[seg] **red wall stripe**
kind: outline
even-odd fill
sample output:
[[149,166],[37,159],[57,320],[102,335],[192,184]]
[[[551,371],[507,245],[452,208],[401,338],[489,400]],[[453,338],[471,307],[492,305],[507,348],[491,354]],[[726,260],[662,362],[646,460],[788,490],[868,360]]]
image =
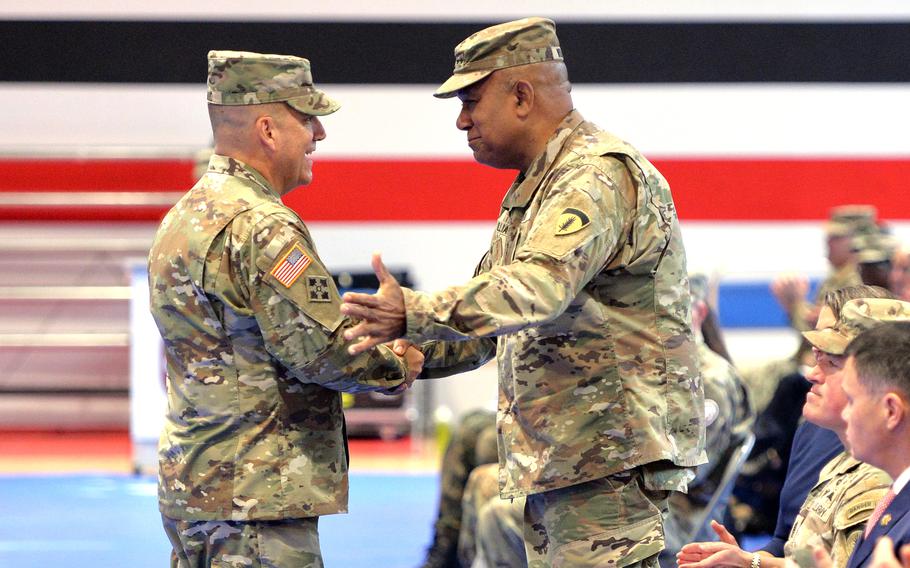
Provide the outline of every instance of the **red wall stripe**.
[[[881,219],[910,220],[910,159],[654,159],[654,163],[670,181],[681,220],[815,220],[823,218],[831,206],[848,203],[869,203],[878,206]],[[466,160],[357,160],[323,159],[316,162],[314,184],[291,192],[284,200],[308,221],[424,221],[495,220],[503,194],[514,177],[514,172],[497,170]],[[192,184],[192,162],[188,160],[111,160],[0,160],[0,193],[40,191],[181,191]],[[166,210],[162,207],[27,207],[4,205],[0,194],[0,220],[158,220]]]

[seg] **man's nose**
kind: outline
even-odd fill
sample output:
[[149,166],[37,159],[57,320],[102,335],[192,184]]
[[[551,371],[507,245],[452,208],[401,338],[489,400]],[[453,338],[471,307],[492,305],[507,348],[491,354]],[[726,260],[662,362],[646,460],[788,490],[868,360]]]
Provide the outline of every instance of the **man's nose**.
[[313,117],[313,126],[314,140],[322,140],[326,138],[326,133],[324,128],[321,122],[317,117]]
[[469,113],[464,109],[460,111],[460,112],[456,120],[456,127],[460,130],[464,131],[469,129],[472,125]]

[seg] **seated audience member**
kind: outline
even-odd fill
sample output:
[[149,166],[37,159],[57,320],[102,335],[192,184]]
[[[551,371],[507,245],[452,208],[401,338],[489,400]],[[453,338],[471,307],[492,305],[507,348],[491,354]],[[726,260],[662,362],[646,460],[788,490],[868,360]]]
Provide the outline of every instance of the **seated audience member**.
[[[885,494],[891,480],[886,472],[842,452],[822,469],[818,481],[810,491],[794,523],[783,552],[787,560],[809,555],[814,547],[820,547],[829,553],[836,568],[844,567],[875,506]],[[841,386],[847,357],[844,353],[850,341],[864,330],[894,319],[910,319],[910,305],[896,300],[876,298],[852,300],[846,303],[838,316],[827,305],[821,309],[815,330],[803,333],[813,346],[816,363],[808,377],[812,385],[804,406],[804,417],[815,424],[835,431],[845,444],[847,425],[842,415],[847,401]],[[786,561],[763,552],[749,553],[741,549],[722,525],[716,524],[715,529],[722,542],[694,543],[683,547],[678,556],[679,568],[705,568],[715,566],[782,568]]]
[[[802,401],[808,388],[803,374],[814,364],[810,345],[800,337],[799,347],[792,356],[741,369],[753,407],[759,418],[756,424],[756,443],[734,488],[734,502],[729,515],[735,532],[771,532],[777,512],[776,503],[783,483],[791,445],[800,416],[799,405],[792,401]],[[829,291],[862,284],[851,243],[856,235],[871,231],[875,226],[877,212],[875,207],[867,205],[846,205],[832,208],[825,226],[827,257],[830,267],[829,273],[818,288],[812,300],[808,300],[809,282],[808,277],[791,275],[779,277],[771,284],[771,291],[787,315],[791,325],[797,331],[809,330],[814,326],[822,300]]]
[[[831,208],[825,227],[827,257],[830,267],[829,273],[819,286],[812,300],[808,300],[809,279],[802,275],[782,275],[771,283],[771,291],[786,314],[791,326],[799,332],[809,330],[814,326],[822,300],[829,291],[862,284],[852,246],[855,235],[869,232],[874,227],[877,214],[875,207],[866,205],[847,205]],[[799,372],[802,365],[812,365],[811,350],[805,341],[801,341],[797,351],[790,357],[743,370],[742,375],[749,389],[749,394],[756,412],[761,413],[769,404],[781,378]]]
[[[784,545],[788,539],[793,523],[797,516],[809,491],[818,481],[820,472],[825,465],[845,449],[836,432],[818,426],[809,421],[803,421],[797,429],[793,441],[786,475],[780,493],[777,522],[772,538],[762,549],[771,555],[780,557],[784,555]],[[851,299],[864,298],[893,298],[893,294],[885,289],[860,285],[829,292],[824,299],[824,305],[828,306],[833,313],[840,313],[845,303]],[[799,400],[806,399],[804,394]]]
[[[761,533],[774,532],[785,540],[789,534],[789,524],[781,534],[779,524],[775,529],[774,518],[779,518],[781,514],[779,503],[784,503],[783,497],[788,465],[792,455],[791,449],[802,417],[802,404],[811,386],[805,376],[810,366],[779,379],[771,401],[764,410],[758,413],[754,429],[756,442],[733,491],[734,499],[727,519],[732,523],[731,530],[734,534],[746,532]],[[830,302],[822,301],[837,314],[846,300],[864,297],[894,297],[886,289],[861,285],[848,287],[827,293],[822,299],[827,301],[831,292]],[[786,516],[792,520],[802,504],[806,493],[802,493],[786,503],[793,509]],[[815,476],[826,461],[813,461],[819,467],[812,472]],[[806,492],[816,479],[806,479]],[[777,547],[775,556],[782,554],[782,549]],[[809,348],[811,354],[811,345],[803,337],[803,341]],[[836,437],[829,434],[828,439]]]
[[[910,321],[901,321],[876,327],[862,333],[849,345],[843,386],[847,401],[843,414],[846,421],[846,442],[855,458],[881,468],[894,478],[894,483],[878,504],[863,533],[848,564],[848,568],[857,568],[868,564],[877,539],[887,535],[893,542],[894,550],[910,542],[910,490],[906,487],[910,479]],[[892,319],[910,320],[910,303],[901,301],[899,306],[887,306]],[[873,319],[881,308],[871,302],[854,306],[858,314]]]
[[465,414],[453,431],[443,457],[440,472],[440,496],[437,519],[434,525],[433,539],[421,568],[461,568],[457,558],[457,548],[462,519],[462,499],[469,476],[474,469],[483,464],[498,463],[495,419],[495,411],[491,411],[478,409]]

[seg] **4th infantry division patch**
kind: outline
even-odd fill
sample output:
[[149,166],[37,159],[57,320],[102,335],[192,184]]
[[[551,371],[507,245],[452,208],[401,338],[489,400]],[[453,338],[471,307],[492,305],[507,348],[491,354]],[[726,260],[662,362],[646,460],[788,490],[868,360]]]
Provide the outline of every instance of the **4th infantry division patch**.
[[309,265],[312,261],[310,257],[305,253],[299,243],[295,242],[289,251],[282,257],[277,262],[270,272],[283,286],[289,287],[293,284]]
[[307,285],[310,301],[315,302],[331,302],[330,290],[328,277],[314,276],[309,276],[307,279]]

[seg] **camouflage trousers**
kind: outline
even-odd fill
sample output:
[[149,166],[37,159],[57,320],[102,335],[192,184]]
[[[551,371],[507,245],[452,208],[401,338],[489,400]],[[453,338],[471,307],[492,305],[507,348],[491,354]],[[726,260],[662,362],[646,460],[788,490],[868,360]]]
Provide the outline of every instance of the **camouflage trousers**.
[[323,568],[323,564],[317,531],[318,517],[272,521],[245,522],[231,521],[184,521],[162,516],[165,531],[172,545],[170,568]]
[[631,566],[658,567],[658,554],[664,548],[663,518],[668,512],[668,491],[645,489],[640,469],[635,469],[577,485],[527,496],[524,514],[524,539],[529,568],[599,567],[618,568]]

